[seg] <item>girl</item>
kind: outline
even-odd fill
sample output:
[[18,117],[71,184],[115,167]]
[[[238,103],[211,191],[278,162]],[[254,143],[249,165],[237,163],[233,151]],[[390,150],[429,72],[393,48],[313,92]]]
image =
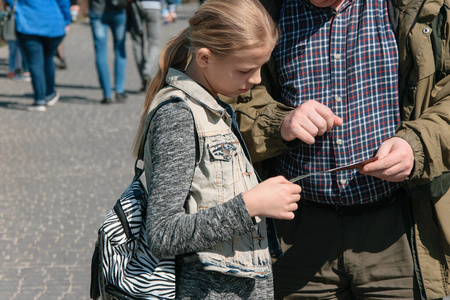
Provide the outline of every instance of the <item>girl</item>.
[[248,154],[237,129],[232,109],[218,98],[219,94],[234,98],[247,91],[260,82],[260,68],[269,58],[278,38],[276,26],[257,0],[211,0],[205,2],[189,21],[190,26],[166,44],[160,58],[160,69],[148,89],[134,148],[135,156],[144,143],[144,161],[149,198],[147,221],[149,246],[153,254],[159,257],[176,256],[177,279],[176,284],[176,299],[254,299],[273,298],[271,260],[268,248],[269,240],[266,228],[266,217],[293,219],[301,188],[282,177],[275,177],[258,184],[257,177],[248,159]]

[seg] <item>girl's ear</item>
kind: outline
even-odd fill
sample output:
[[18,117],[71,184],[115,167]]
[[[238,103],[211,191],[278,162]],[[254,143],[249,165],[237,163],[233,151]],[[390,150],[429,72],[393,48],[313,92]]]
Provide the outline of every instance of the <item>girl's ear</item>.
[[206,48],[201,48],[196,52],[195,57],[197,63],[200,68],[206,68],[209,64],[211,57],[212,54],[210,50]]

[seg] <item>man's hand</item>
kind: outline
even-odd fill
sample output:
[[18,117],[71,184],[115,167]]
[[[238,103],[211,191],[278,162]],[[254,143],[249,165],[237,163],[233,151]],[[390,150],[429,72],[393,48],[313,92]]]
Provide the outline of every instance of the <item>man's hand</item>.
[[340,117],[336,116],[328,107],[314,100],[309,100],[299,106],[287,115],[283,121],[281,127],[281,137],[286,141],[291,141],[297,138],[309,145],[314,144],[316,136],[320,136],[330,131],[334,127],[342,125],[343,121]]
[[387,140],[381,144],[376,155],[380,158],[376,161],[368,164],[360,169],[360,173],[376,177],[391,182],[400,182],[406,179],[410,174],[414,165],[414,154],[412,148],[406,140],[396,137]]

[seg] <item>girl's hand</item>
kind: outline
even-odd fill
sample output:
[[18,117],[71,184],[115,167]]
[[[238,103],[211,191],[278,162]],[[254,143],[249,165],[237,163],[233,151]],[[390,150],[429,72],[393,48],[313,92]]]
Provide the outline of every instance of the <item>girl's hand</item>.
[[301,200],[300,199],[301,186],[291,183],[282,176],[276,176],[278,177],[269,178],[243,194],[244,200],[248,211],[251,217],[258,216],[270,217],[273,218],[290,220],[294,218],[294,212],[298,207],[297,201]]

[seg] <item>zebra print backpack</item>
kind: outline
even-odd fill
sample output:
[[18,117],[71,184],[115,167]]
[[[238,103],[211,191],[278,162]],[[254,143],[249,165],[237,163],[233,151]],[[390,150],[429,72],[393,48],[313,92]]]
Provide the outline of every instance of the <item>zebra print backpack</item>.
[[[135,166],[135,175],[132,182],[118,200],[104,220],[98,232],[98,236],[91,264],[91,280],[90,295],[92,299],[121,299],[125,300],[140,299],[175,299],[175,257],[160,260],[153,256],[147,244],[146,216],[148,199],[148,193],[140,179],[144,171],[137,166],[139,160],[143,160],[145,139],[141,143]],[[179,98],[162,95],[168,99],[159,104],[157,108],[151,112],[146,122],[144,132],[147,133],[152,118],[157,109],[167,103],[181,101]]]
[[140,179],[144,169],[138,169],[136,160],[135,175],[132,182],[118,200],[104,220],[98,232],[98,237],[91,264],[91,290],[90,295],[92,299],[139,299],[175,299],[175,262],[174,258],[159,260],[152,255],[147,244],[146,221],[146,213],[148,197],[147,191]]

